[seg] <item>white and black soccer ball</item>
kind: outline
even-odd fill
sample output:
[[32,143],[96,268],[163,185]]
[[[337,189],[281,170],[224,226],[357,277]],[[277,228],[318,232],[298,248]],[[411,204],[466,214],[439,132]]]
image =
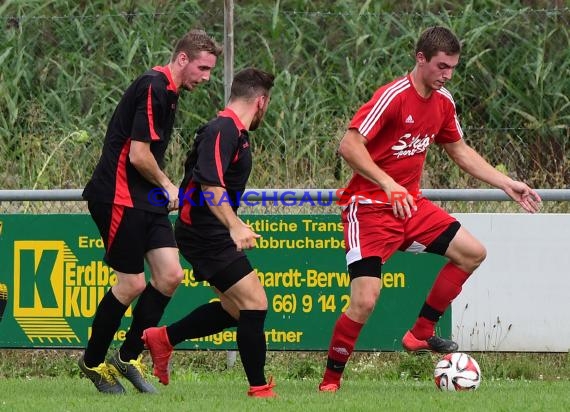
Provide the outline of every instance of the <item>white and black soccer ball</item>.
[[481,370],[476,360],[469,355],[464,353],[451,353],[445,355],[437,364],[434,371],[434,380],[438,389],[445,391],[459,391],[474,390],[479,387],[481,380]]

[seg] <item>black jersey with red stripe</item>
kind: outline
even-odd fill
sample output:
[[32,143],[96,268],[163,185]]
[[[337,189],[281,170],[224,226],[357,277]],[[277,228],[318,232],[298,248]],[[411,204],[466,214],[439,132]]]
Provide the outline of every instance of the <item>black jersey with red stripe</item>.
[[129,161],[129,151],[132,140],[150,143],[150,149],[160,168],[164,168],[164,156],[171,137],[179,94],[168,66],[158,66],[149,70],[136,79],[124,93],[109,123],[100,159],[90,180],[83,191],[83,199],[116,204],[158,213],[167,213],[166,205],[156,201],[156,186],[144,178]]
[[[228,204],[237,212],[241,198],[246,186],[252,167],[252,159],[248,133],[237,115],[231,109],[227,108],[219,113],[217,117],[198,129],[193,146],[188,155],[185,165],[185,175],[180,188],[180,194],[181,206],[179,212],[179,219],[189,227],[200,228],[206,228],[209,235],[217,228],[225,232],[225,227],[211,211],[209,205],[216,205],[224,202]],[[216,203],[212,200],[213,194],[202,191],[201,184],[225,188],[228,197],[223,197]]]

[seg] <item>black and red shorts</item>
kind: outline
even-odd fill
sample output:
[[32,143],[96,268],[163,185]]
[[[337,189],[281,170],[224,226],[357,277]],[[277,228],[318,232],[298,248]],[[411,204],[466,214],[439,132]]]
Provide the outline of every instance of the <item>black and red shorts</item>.
[[160,214],[114,204],[89,201],[88,206],[90,213],[100,232],[106,250],[104,261],[116,271],[129,274],[138,274],[144,272],[145,255],[149,250],[166,247],[177,248],[171,223],[167,214]]
[[223,293],[240,280],[253,271],[251,264],[244,251],[239,251],[230,236],[229,232],[225,227],[218,225],[206,225],[202,228],[188,225],[177,219],[175,226],[175,236],[179,250],[183,257],[192,265],[194,278],[199,281],[207,281]]

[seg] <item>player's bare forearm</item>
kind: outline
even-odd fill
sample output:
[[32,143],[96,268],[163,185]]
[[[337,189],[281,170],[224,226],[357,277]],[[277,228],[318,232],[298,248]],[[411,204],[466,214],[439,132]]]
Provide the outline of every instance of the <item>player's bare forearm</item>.
[[240,220],[230,205],[228,201],[221,201],[222,196],[227,196],[227,192],[223,187],[206,185],[202,185],[202,191],[209,194],[209,201],[206,202],[209,208],[216,217],[226,228],[230,229],[234,226],[240,223]]
[[144,178],[153,184],[166,189],[170,186],[174,186],[170,180],[160,168],[155,158],[150,150],[150,144],[145,142],[131,141],[131,148],[129,154],[129,159],[131,163]]
[[341,141],[339,147],[338,152],[343,159],[349,164],[354,171],[377,185],[384,190],[395,182],[395,181],[374,162],[366,148],[366,139],[354,129],[349,129]]
[[132,140],[129,155],[130,162],[145,179],[155,185],[164,189],[167,193],[168,203],[166,208],[170,211],[177,209],[179,205],[178,189],[163,172],[158,165],[154,156],[150,150],[150,144],[145,142],[133,141]]
[[504,190],[510,183],[512,179],[500,172],[492,166],[481,156],[473,149],[466,144],[462,139],[461,141],[453,143],[445,144],[443,146],[447,153],[460,168],[467,173],[480,180],[493,186]]
[[463,170],[482,181],[501,189],[522,207],[526,211],[532,213],[539,211],[541,199],[539,195],[532,189],[522,182],[516,181],[500,172],[493,167],[474,150],[461,141],[443,146],[450,156]]
[[[402,186],[376,164],[371,157],[366,147],[366,139],[354,129],[349,129],[341,141],[338,152],[344,158],[354,171],[374,183],[383,190],[392,204],[393,212],[395,216],[400,218],[411,217],[413,211],[418,210],[411,195],[400,196],[404,193],[407,193],[407,189]],[[392,201],[394,192],[400,195],[397,202]]]

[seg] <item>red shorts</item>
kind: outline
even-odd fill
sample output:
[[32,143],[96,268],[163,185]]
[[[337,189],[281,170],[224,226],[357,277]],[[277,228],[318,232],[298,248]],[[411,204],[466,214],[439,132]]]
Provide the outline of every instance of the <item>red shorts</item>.
[[421,198],[416,201],[417,211],[412,213],[412,217],[403,219],[395,217],[391,207],[379,204],[366,204],[352,203],[343,210],[342,215],[346,253],[347,265],[367,257],[377,256],[381,258],[383,264],[398,250],[414,252],[418,253],[423,251],[456,220],[445,211],[425,198]]

